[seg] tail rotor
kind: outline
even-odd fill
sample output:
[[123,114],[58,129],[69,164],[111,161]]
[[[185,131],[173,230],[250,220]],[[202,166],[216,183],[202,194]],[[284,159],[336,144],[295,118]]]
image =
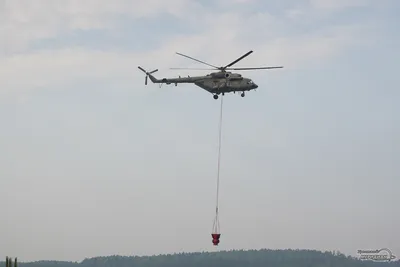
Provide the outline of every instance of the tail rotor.
[[147,85],[148,80],[148,76],[158,71],[158,69],[156,69],[150,72],[148,72],[141,67],[139,65],[138,68],[146,74],[145,79],[145,85]]

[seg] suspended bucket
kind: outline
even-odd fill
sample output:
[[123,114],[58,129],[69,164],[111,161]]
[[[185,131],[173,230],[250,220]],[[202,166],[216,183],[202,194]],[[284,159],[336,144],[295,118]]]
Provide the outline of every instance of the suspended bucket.
[[213,233],[215,234],[211,234],[212,238],[212,242],[214,246],[218,246],[219,242],[220,244],[220,239],[219,241],[221,234],[217,234]]

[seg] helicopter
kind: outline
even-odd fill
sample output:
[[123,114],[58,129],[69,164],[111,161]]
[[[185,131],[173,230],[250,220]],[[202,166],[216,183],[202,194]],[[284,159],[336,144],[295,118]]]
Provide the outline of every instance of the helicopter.
[[[191,70],[219,70],[203,76],[193,76],[174,78],[166,78],[158,79],[151,74],[156,73],[158,69],[148,72],[140,66],[137,67],[146,74],[145,79],[145,84],[147,86],[148,76],[153,83],[161,83],[160,88],[163,83],[168,84],[175,84],[176,87],[178,83],[192,83],[212,94],[214,99],[218,99],[220,94],[242,92],[240,96],[245,97],[245,92],[257,89],[258,85],[253,82],[250,78],[243,77],[241,74],[228,71],[226,70],[246,70],[269,69],[274,69],[283,68],[283,66],[262,67],[244,68],[229,68],[252,53],[254,52],[251,50],[226,66],[218,67],[192,57],[176,52],[179,55],[209,66],[214,68],[203,69],[197,68]],[[173,69],[191,69],[189,68],[170,68]]]

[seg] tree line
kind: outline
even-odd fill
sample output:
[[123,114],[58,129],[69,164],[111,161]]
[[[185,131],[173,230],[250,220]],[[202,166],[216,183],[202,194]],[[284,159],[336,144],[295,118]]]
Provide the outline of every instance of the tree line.
[[[275,250],[264,249],[260,250],[236,250],[215,252],[182,253],[151,256],[117,256],[119,255],[97,257],[85,259],[81,262],[49,261],[23,262],[18,262],[18,267],[400,267],[400,262],[396,259],[389,262],[378,262],[361,260],[357,258],[345,255],[339,252],[324,252],[313,250],[294,250],[290,249],[284,250]],[[0,267],[6,267],[5,262],[1,262]]]

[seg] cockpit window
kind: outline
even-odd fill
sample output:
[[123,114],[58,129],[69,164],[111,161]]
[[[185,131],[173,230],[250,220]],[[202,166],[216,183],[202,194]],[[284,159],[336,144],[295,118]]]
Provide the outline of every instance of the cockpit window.
[[247,82],[249,83],[247,84],[253,84],[253,81],[251,80]]

